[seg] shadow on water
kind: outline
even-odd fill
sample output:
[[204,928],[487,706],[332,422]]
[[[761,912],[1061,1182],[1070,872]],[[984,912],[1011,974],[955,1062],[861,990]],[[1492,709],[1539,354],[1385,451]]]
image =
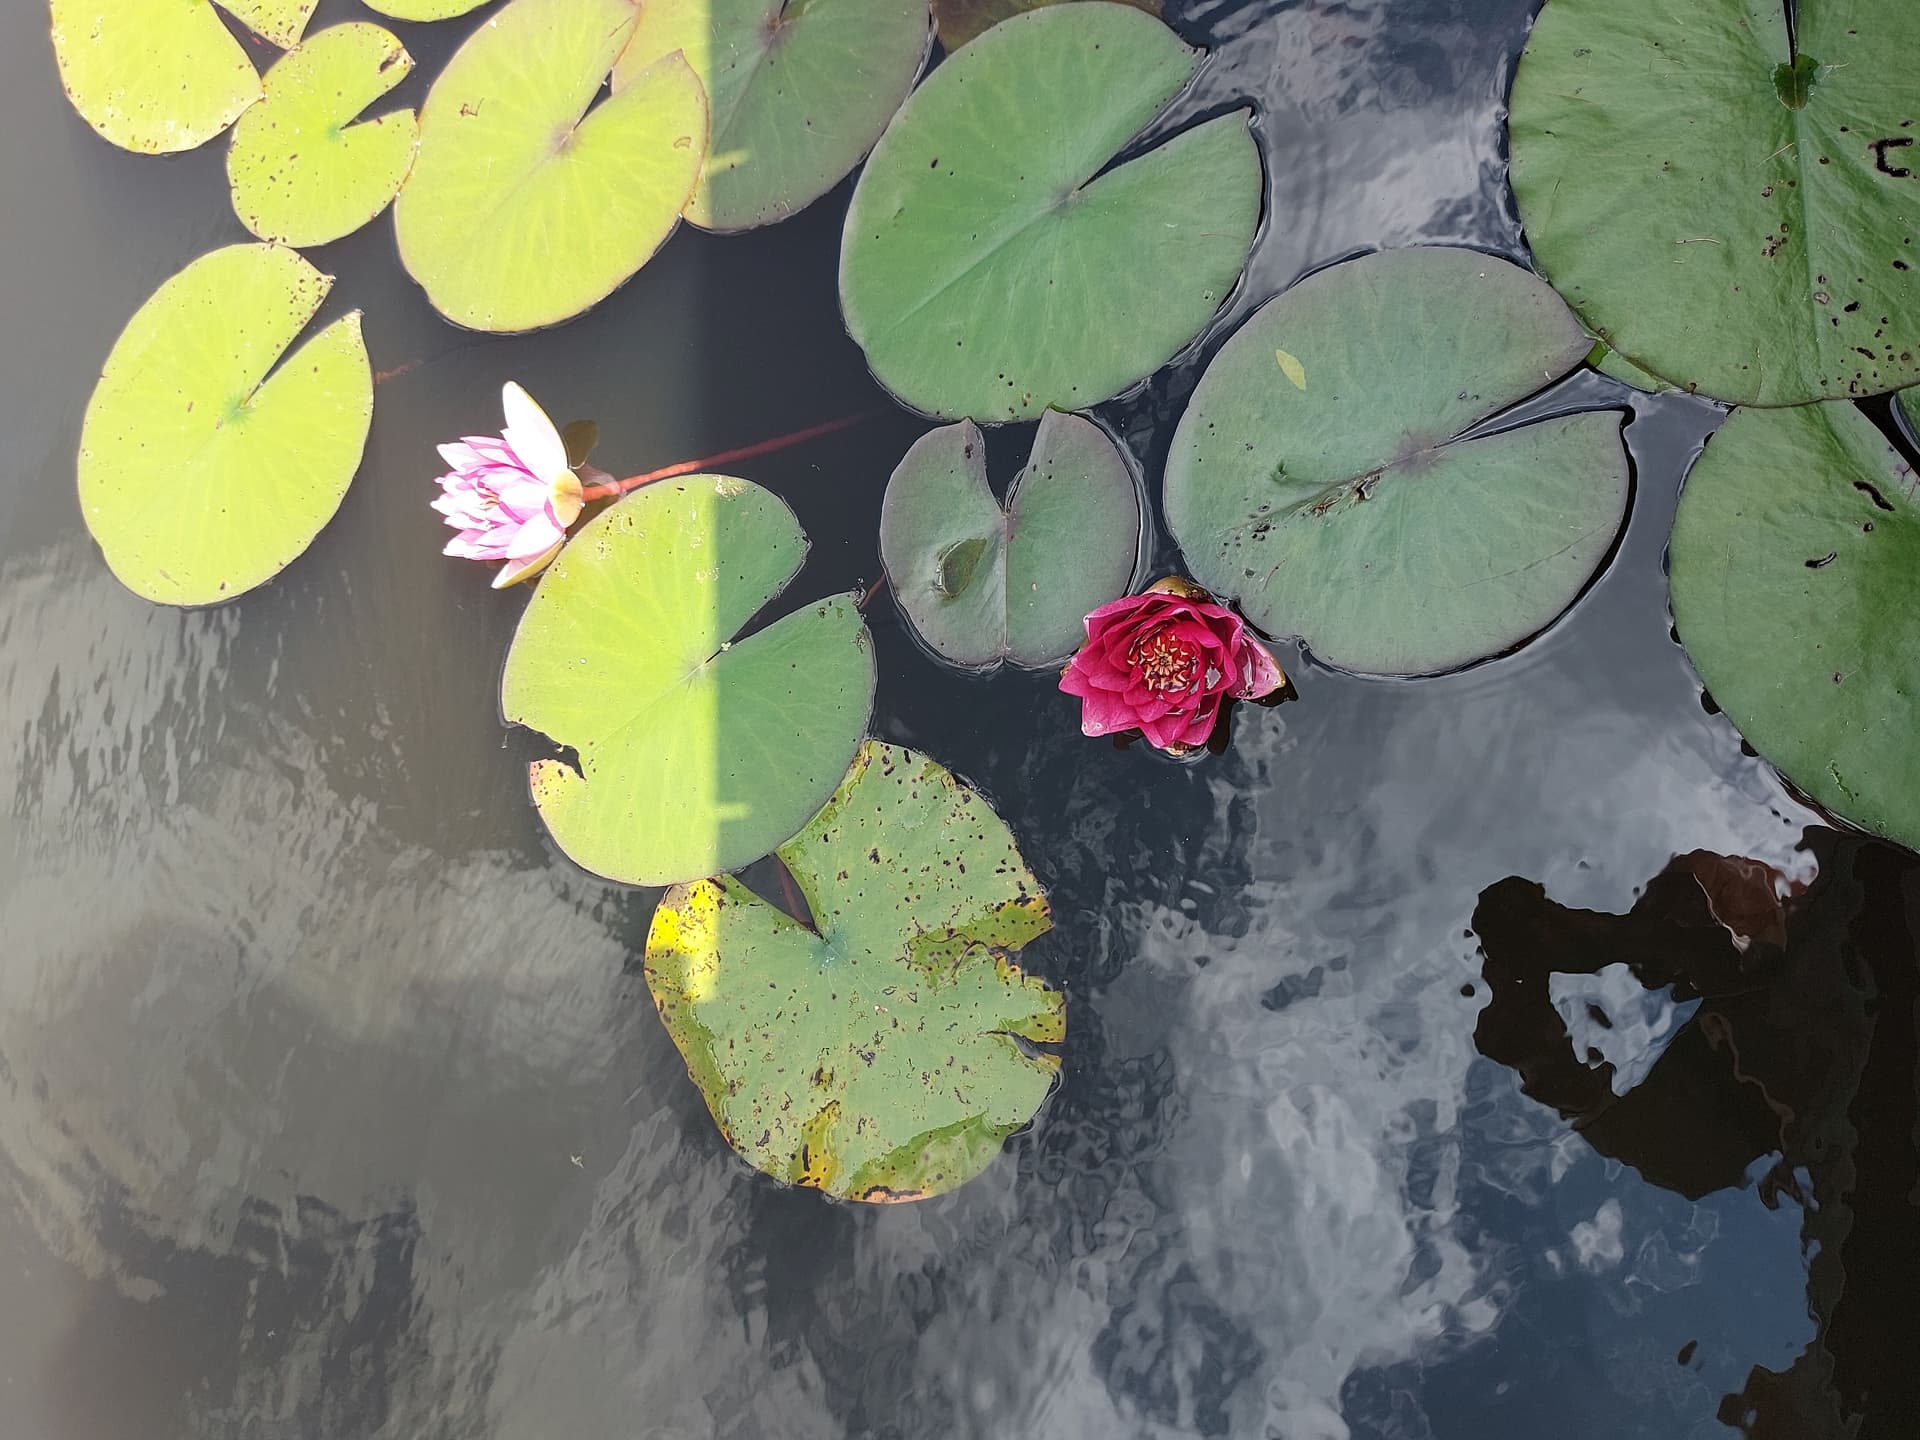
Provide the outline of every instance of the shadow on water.
[[[876,734],[935,754],[993,798],[1052,895],[1058,928],[1022,956],[1069,995],[1063,1084],[981,1179],[935,1202],[864,1210],[772,1186],[731,1157],[658,1022],[635,962],[655,896],[594,881],[556,856],[524,800],[523,764],[540,746],[497,723],[498,667],[521,602],[439,552],[432,443],[489,423],[504,379],[601,426],[600,463],[635,472],[871,409],[882,418],[741,469],[792,503],[814,546],[780,609],[875,578],[877,504],[893,462],[925,427],[881,396],[838,320],[834,260],[849,186],[780,228],[726,240],[683,232],[618,296],[562,330],[502,341],[450,332],[396,268],[386,221],[317,254],[342,309],[362,305],[380,388],[367,463],[334,524],[278,582],[213,613],[160,612],[119,591],[85,537],[71,488],[81,411],[117,329],[165,275],[233,239],[218,146],[165,163],[111,152],[59,97],[40,6],[0,12],[0,115],[34,142],[0,152],[8,275],[0,297],[0,375],[0,1065],[0,1434],[59,1440],[540,1440],[544,1437],[1284,1436],[1284,1440],[1845,1435],[1845,1417],[1914,1411],[1893,1347],[1912,1182],[1914,868],[1890,849],[1832,835],[1709,712],[1668,630],[1661,557],[1682,474],[1720,412],[1580,377],[1580,398],[1631,406],[1636,509],[1612,566],[1566,620],[1509,659],[1416,685],[1354,680],[1287,654],[1300,703],[1239,710],[1229,753],[1187,766],[1085,740],[1047,676],[962,677],[933,663],[878,603]],[[1530,0],[1281,0],[1170,6],[1170,20],[1214,56],[1167,126],[1254,96],[1268,165],[1268,218],[1246,282],[1200,346],[1103,414],[1153,482],[1185,399],[1221,338],[1299,273],[1366,246],[1444,241],[1520,256],[1503,180],[1500,109]],[[1688,976],[1707,933],[1635,889],[1693,850],[1754,858],[1801,885],[1771,967],[1710,992]],[[1537,1004],[1505,1041],[1507,967],[1602,1006],[1629,1000],[1647,1074],[1622,1095],[1579,1065]],[[406,27],[416,100],[468,23]]]

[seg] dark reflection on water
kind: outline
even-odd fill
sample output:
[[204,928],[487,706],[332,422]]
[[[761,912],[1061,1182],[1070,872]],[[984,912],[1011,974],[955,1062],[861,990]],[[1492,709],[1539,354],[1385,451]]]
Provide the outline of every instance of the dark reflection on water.
[[[1512,659],[1419,685],[1355,681],[1295,662],[1300,704],[1240,711],[1231,754],[1187,767],[1079,739],[1072,706],[1041,677],[964,678],[936,667],[880,606],[878,733],[935,753],[994,797],[1053,895],[1060,926],[1028,955],[1070,995],[1065,1083],[981,1180],[934,1203],[864,1210],[773,1187],[730,1157],[660,1028],[634,962],[653,897],[594,882],[552,855],[522,797],[523,739],[501,735],[493,690],[518,603],[438,551],[430,444],[487,419],[505,377],[602,426],[601,460],[639,470],[884,404],[836,320],[833,264],[842,191],[786,227],[730,241],[683,235],[613,301],[559,332],[499,342],[448,331],[396,271],[385,224],[319,253],[341,308],[362,305],[383,382],[367,466],[337,521],[280,582],[217,613],[162,613],[119,592],[84,539],[70,465],[91,381],[119,326],[159,281],[202,250],[235,239],[216,149],[165,163],[116,154],[90,136],[59,99],[38,6],[0,13],[7,147],[0,322],[0,728],[0,1194],[0,1435],[50,1440],[853,1436],[1691,1437],[1880,1434],[1915,1410],[1895,1306],[1912,1291],[1915,869],[1894,850],[1825,831],[1706,709],[1667,628],[1660,558],[1681,474],[1718,412],[1580,376],[1543,404],[1632,404],[1636,511],[1612,568],[1569,618]],[[1106,415],[1155,477],[1174,419],[1218,338],[1299,272],[1369,244],[1449,241],[1520,253],[1501,179],[1500,102],[1528,18],[1525,0],[1176,5],[1174,20],[1216,53],[1183,115],[1259,99],[1272,211],[1246,286],[1202,348]],[[1510,876],[1548,905],[1623,917],[1675,854],[1754,856],[1808,887],[1763,988],[1734,996],[1650,992],[1549,925],[1521,955],[1578,1004],[1611,1005],[1617,1072],[1646,1075],[1584,1133],[1475,1048],[1503,951],[1475,909]],[[878,494],[921,422],[897,414],[748,469],[792,501],[815,542],[797,597],[873,578]],[[463,27],[408,27],[425,84]]]

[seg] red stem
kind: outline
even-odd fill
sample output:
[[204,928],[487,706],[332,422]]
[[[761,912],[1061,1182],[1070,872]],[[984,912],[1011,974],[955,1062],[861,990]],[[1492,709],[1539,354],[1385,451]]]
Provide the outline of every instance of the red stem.
[[797,430],[775,438],[642,474],[585,487],[581,497],[588,502],[616,497],[648,483],[703,471],[712,466],[753,458],[786,449],[854,426],[870,418],[873,412],[863,412]]

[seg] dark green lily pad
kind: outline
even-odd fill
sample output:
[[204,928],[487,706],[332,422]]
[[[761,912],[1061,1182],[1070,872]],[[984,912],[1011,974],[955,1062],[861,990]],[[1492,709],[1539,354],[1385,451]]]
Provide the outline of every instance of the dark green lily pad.
[[1719,707],[1754,748],[1806,794],[1835,814],[1910,847],[1920,848],[1920,531],[1920,478],[1854,406],[1841,402],[1778,410],[1736,410],[1711,440],[1686,479],[1670,543],[1671,596],[1677,629],[1690,659]]
[[250,231],[264,239],[301,247],[331,243],[370,222],[393,200],[413,164],[418,128],[413,111],[392,111],[358,124],[351,123],[366,107],[401,83],[413,69],[413,60],[399,40],[378,25],[352,21],[313,34],[274,65],[265,76],[265,99],[242,115],[235,127],[227,165],[235,212]]
[[1188,83],[1198,58],[1161,23],[1136,9],[1108,3],[1067,3],[1032,11],[996,26],[939,66],[898,112],[862,172],[845,226],[839,275],[843,314],[877,378],[902,401],[931,415],[992,421],[1037,418],[1047,407],[1075,411],[1103,401],[1156,370],[1197,336],[1230,293],[1244,265],[1260,212],[1261,167],[1244,111],[1210,119],[1111,169],[1109,164]]
[[1059,1072],[1058,1055],[1028,1048],[1065,1039],[1064,1000],[1058,992],[1017,969],[1007,956],[1051,927],[1046,903],[1005,825],[982,798],[924,755],[869,740],[826,808],[779,853],[806,900],[817,930],[787,917],[730,877],[674,888],[658,908],[647,943],[646,974],[662,1016],[723,1134],[747,1162],[777,1178],[856,1201],[908,1200],[946,1192],[978,1174],[998,1155],[1005,1137],[1030,1120]]
[[848,174],[873,145],[910,91],[926,59],[932,35],[926,0],[677,0],[641,6],[639,26],[613,73],[616,92],[657,60],[680,51],[698,74],[711,100],[712,138],[705,170],[685,212],[690,222],[709,230],[736,231],[783,220],[818,199]]
[[1542,270],[1603,340],[1639,367],[1684,388],[1730,402],[1775,405],[1886,392],[1920,380],[1920,5],[1907,0],[1802,0],[1792,39],[1783,0],[1547,0],[1517,72],[1511,106],[1511,178],[1530,245]]
[[470,329],[511,333],[557,324],[593,306],[630,278],[670,236],[702,170],[707,142],[706,97],[697,77],[678,55],[659,60],[602,103],[594,104],[638,22],[633,0],[514,0],[484,20],[438,77],[421,111],[419,152],[413,170],[393,209],[402,263],[445,318]]
[[578,754],[578,768],[558,759],[535,762],[529,774],[534,803],[560,848],[585,869],[628,884],[665,885],[739,868],[771,852],[800,829],[833,792],[866,729],[876,683],[871,641],[853,594],[836,596],[797,609],[741,640],[740,628],[784,590],[804,561],[808,541],[785,501],[744,480],[707,475],[642,486],[585,524],[545,572],[515,634],[503,674],[502,707],[506,720],[536,729]]
[[[263,94],[253,63],[208,0],[51,0],[52,38],[63,87],[76,110],[104,138],[125,149],[148,153],[169,153],[193,148],[220,133]],[[318,0],[223,0],[223,8],[256,34],[285,50],[297,44]]]
[[1175,434],[1163,486],[1166,515],[1194,579],[1221,597],[1237,597],[1246,617],[1269,635],[1298,637],[1329,665],[1370,674],[1423,674],[1456,668],[1509,650],[1549,624],[1573,602],[1610,549],[1625,513],[1631,482],[1617,411],[1562,416],[1466,439],[1462,434],[1577,367],[1591,341],[1552,290],[1525,270],[1477,252],[1434,248],[1384,252],[1318,272],[1267,304],[1224,346],[1205,374]]
[[136,594],[159,603],[193,606],[227,601],[271,578],[304,551],[338,508],[361,461],[373,411],[373,380],[357,311],[336,320],[289,357],[287,351],[317,313],[333,282],[291,249],[243,243],[203,255],[161,286],[131,319],[108,357],[83,424],[78,465],[79,496],[85,521],[117,578]]
[[891,477],[881,512],[881,553],[897,600],[920,637],[941,655],[963,666],[982,667],[1008,661],[1039,668],[1068,658],[1084,639],[1084,616],[1127,592],[1139,561],[1142,515],[1139,485],[1113,439],[1085,418],[1050,410],[1041,420],[1028,464],[1010,488],[1004,510],[988,484],[983,436],[970,420],[927,433],[911,448]]

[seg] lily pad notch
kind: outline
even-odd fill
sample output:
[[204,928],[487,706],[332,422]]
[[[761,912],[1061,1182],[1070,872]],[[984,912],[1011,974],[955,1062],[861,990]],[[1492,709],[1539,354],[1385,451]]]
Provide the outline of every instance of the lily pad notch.
[[1632,483],[1618,411],[1589,411],[1494,429],[1488,422],[1581,364],[1592,342],[1558,296],[1538,278],[1508,262],[1465,249],[1419,248],[1378,253],[1318,271],[1265,305],[1223,346],[1203,377],[1175,432],[1163,485],[1167,520],[1195,579],[1217,596],[1236,598],[1246,618],[1268,635],[1297,638],[1330,666],[1360,673],[1417,676],[1451,670],[1506,653],[1547,627],[1573,604],[1610,553],[1625,517]]
[[985,437],[970,420],[929,432],[916,442],[893,473],[883,502],[880,531],[881,553],[896,599],[923,642],[957,665],[980,669],[1007,661],[1032,669],[1064,662],[1084,639],[1084,616],[1129,590],[1141,563],[1144,494],[1134,470],[1113,439],[1087,418],[1049,410],[1039,424],[1028,462],[1009,489],[1003,508],[988,481]]
[[1061,993],[1015,966],[1011,956],[1052,926],[1046,901],[1006,827],[985,800],[933,761],[912,751],[868,740],[823,811],[778,852],[804,896],[814,927],[799,923],[730,877],[674,887],[656,911],[647,942],[646,974],[660,1013],[724,1136],[745,1161],[780,1180],[858,1201],[909,1201],[949,1191],[985,1170],[1010,1134],[1030,1122],[1058,1076],[1066,1013]]

